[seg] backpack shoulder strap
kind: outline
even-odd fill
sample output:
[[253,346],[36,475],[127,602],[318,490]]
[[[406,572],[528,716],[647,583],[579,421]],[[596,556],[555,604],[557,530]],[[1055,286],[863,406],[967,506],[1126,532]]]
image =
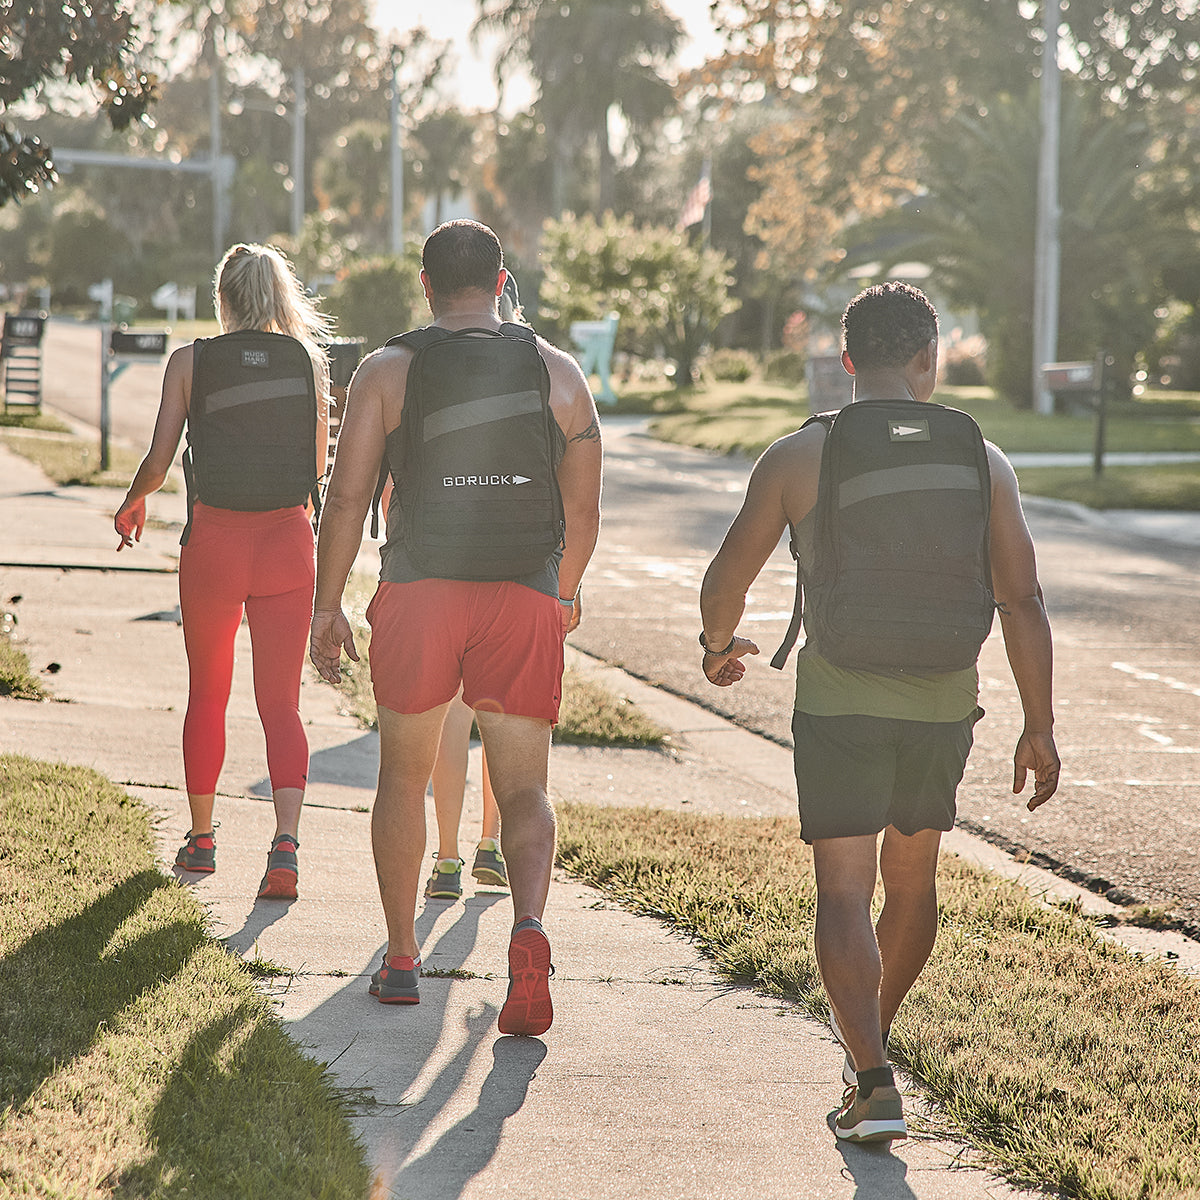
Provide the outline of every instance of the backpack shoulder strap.
[[427,345],[443,340],[452,334],[448,331],[433,324],[401,333],[390,338],[384,343],[385,347],[401,346],[416,351]]
[[[794,528],[790,533],[789,549],[796,564],[797,571],[795,593],[792,616],[788,628],[780,645],[770,661],[770,665],[777,670],[782,670],[798,638],[803,616],[803,578],[796,546]],[[834,410],[812,415],[799,427],[803,429],[814,424],[821,424],[828,433],[832,428],[838,411]]]
[[[180,545],[184,547],[188,543],[192,526],[196,496],[196,485],[193,460],[193,446],[194,436],[198,426],[192,423],[191,414],[194,409],[190,407],[187,428],[187,441],[182,458],[182,464],[185,482],[187,516],[180,540]],[[193,407],[198,397],[196,382],[200,360],[204,346],[212,339],[198,338],[193,343],[193,362],[190,394]]]

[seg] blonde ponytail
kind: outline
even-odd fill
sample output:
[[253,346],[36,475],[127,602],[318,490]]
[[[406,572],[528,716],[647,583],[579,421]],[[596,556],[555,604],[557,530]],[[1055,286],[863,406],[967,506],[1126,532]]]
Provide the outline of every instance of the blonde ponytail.
[[324,345],[332,335],[332,318],[318,310],[316,299],[308,295],[283,254],[274,247],[239,243],[229,249],[218,266],[214,278],[214,306],[223,332],[251,329],[284,334],[295,338],[304,345],[312,361],[319,395],[323,397],[328,391],[329,361]]

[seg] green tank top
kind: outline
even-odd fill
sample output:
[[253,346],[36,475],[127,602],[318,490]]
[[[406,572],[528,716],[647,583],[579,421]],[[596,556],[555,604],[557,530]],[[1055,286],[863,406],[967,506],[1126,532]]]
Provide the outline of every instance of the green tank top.
[[[960,721],[970,716],[978,706],[978,670],[976,665],[958,671],[929,676],[905,674],[886,675],[838,667],[823,658],[810,648],[802,647],[797,656],[796,710],[816,716],[860,715],[938,723]],[[801,573],[811,572],[814,560],[814,512],[810,511],[792,531]]]

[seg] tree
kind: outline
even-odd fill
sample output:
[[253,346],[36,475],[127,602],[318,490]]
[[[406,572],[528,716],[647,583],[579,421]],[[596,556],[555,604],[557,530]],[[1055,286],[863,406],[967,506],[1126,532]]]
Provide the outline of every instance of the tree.
[[[1002,0],[939,0],[938,4],[883,0],[717,0],[716,23],[726,31],[727,51],[689,79],[691,89],[730,101],[750,96],[773,96],[786,118],[755,144],[763,160],[763,196],[749,214],[750,227],[764,239],[775,262],[789,262],[797,273],[817,270],[839,258],[841,221],[880,213],[915,190],[922,176],[924,144],[956,116],[981,117],[1001,96],[1022,97],[1039,73],[1043,50],[1041,6]],[[1145,0],[1115,7],[1104,0],[1072,0],[1062,18],[1072,71],[1095,95],[1128,112],[1156,108],[1160,136],[1189,137],[1187,100],[1194,95],[1197,72],[1197,0]]]
[[635,139],[674,107],[674,91],[664,76],[684,30],[657,0],[587,0],[586,4],[564,0],[480,0],[476,31],[494,30],[502,34],[503,44],[496,66],[497,87],[503,88],[505,74],[516,61],[527,65],[539,90],[534,113],[544,122],[554,150],[556,173],[554,188],[555,216],[562,212],[566,193],[566,162],[585,143],[597,152],[597,212],[613,207],[615,158],[609,127],[609,112],[619,110]]
[[56,180],[51,148],[36,137],[24,134],[13,124],[9,114],[12,106],[25,99],[33,99],[56,81],[95,88],[113,129],[121,130],[143,117],[156,95],[156,77],[139,69],[136,60],[136,28],[131,14],[122,11],[121,0],[97,0],[87,5],[72,6],[40,0],[6,3],[0,34],[0,205],[32,195]]
[[416,145],[409,153],[415,153],[414,170],[418,185],[427,198],[433,198],[435,207],[434,225],[441,225],[445,196],[458,196],[464,189],[474,161],[473,144],[475,130],[474,121],[455,108],[442,108],[426,116],[413,131]]
[[[988,345],[988,373],[995,388],[1021,408],[1031,405],[1033,258],[1039,115],[1035,88],[1020,99],[1000,99],[985,116],[958,117],[928,143],[924,191],[905,205],[853,231],[847,266],[877,261],[884,275],[899,262],[916,259],[933,267],[933,282],[953,303],[977,310]],[[1162,301],[1161,273],[1190,235],[1164,207],[1154,188],[1148,130],[1132,115],[1096,107],[1078,86],[1065,91],[1060,139],[1061,245],[1060,358],[1091,359],[1101,350],[1112,352],[1124,369],[1153,337],[1155,309]]]
[[540,288],[539,326],[561,338],[568,336],[570,324],[577,320],[593,320],[615,311],[620,317],[617,348],[650,356],[661,350],[676,364],[675,383],[683,387],[692,381],[696,359],[720,319],[737,308],[729,296],[731,261],[708,246],[689,245],[683,233],[664,226],[637,227],[631,218],[616,218],[609,214],[600,222],[588,215],[547,222],[543,235],[543,258],[548,265]]

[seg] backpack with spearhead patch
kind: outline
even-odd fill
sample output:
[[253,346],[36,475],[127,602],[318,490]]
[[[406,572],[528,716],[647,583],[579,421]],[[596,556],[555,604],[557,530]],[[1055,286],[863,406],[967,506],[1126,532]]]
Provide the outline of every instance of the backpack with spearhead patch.
[[195,341],[184,464],[189,514],[181,543],[186,544],[191,528],[191,510],[196,500],[214,507],[243,511],[266,511],[312,503],[318,516],[320,505],[317,465],[317,401],[311,358],[302,344],[290,335],[244,330]]
[[498,331],[477,328],[449,331],[433,325],[394,337],[385,344],[412,349],[400,426],[388,436],[384,467],[393,475],[403,523],[403,543],[414,565],[430,577],[466,580],[512,580],[540,571],[563,544],[565,526],[562,500],[556,473],[555,420],[549,404],[550,377],[531,328],[505,323]]
[[937,674],[972,666],[990,630],[994,614],[988,547],[990,480],[986,449],[977,424],[968,414],[936,404],[904,400],[867,400],[809,419],[826,425],[815,511],[815,552],[811,572],[798,580],[796,610],[789,633],[771,664],[781,668],[795,639],[802,612],[808,645],[835,666],[885,673]]

